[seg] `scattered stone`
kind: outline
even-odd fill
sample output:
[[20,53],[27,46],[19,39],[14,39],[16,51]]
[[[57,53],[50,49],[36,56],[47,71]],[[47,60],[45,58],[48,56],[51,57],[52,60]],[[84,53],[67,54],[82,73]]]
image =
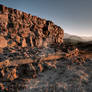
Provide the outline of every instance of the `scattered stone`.
[[[46,19],[42,19],[36,16],[33,16],[29,14],[22,12],[21,11],[10,8],[8,8],[2,5],[0,5],[1,8],[0,13],[1,11],[0,16],[0,35],[2,35],[2,37],[5,37],[4,36],[8,39],[12,39],[10,40],[17,42],[15,43],[22,46],[20,47],[26,47],[26,44],[24,46],[24,43],[30,44],[28,43],[30,43],[32,48],[36,47],[40,48],[38,47],[43,47],[43,44],[42,44],[44,40],[45,38],[45,40],[49,38],[51,39],[47,44],[55,43],[58,44],[62,44],[63,40],[63,38],[64,34],[63,29],[62,29],[58,26],[56,26],[53,22],[45,20]],[[4,41],[4,43],[1,45],[0,43],[0,47],[5,47],[7,46],[7,44],[4,40],[5,39],[3,38],[2,41],[0,41],[1,43]],[[27,42],[25,42],[25,40],[23,38],[27,39]],[[22,45],[21,42],[22,38],[23,40]],[[16,45],[12,45],[12,47],[14,46]]]
[[23,37],[22,43],[22,47],[27,47],[26,39],[24,38]]
[[3,84],[4,83],[0,83],[0,90],[4,90],[5,88]]
[[3,48],[0,48],[0,53],[3,53]]
[[4,48],[7,47],[7,40],[2,36],[0,36],[0,48]]
[[16,38],[16,42],[20,43],[21,38],[20,40],[20,36],[17,35]]
[[14,68],[15,69],[7,70],[7,73],[5,77],[9,80],[12,81],[17,78],[18,78],[17,74],[16,73],[16,69]]

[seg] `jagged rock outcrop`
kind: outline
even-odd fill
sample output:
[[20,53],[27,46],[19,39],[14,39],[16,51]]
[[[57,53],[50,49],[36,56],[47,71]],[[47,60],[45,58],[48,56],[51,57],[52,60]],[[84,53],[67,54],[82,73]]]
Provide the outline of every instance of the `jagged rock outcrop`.
[[58,26],[53,23],[53,22],[45,20],[46,19],[42,19],[36,16],[32,16],[31,14],[28,14],[24,12],[22,12],[18,10],[10,8],[5,7],[7,6],[0,5],[0,35],[2,35],[6,40],[7,38],[8,46],[16,47],[15,46],[27,47],[29,46],[33,48],[34,47],[38,47],[38,48],[43,46],[47,46],[47,45],[55,43],[56,44],[62,44],[63,40],[62,39],[64,35],[63,29],[62,29]]
[[[70,67],[71,63],[75,63],[79,64],[84,63],[84,61],[87,59],[80,56],[79,50],[71,45],[63,43],[63,38],[64,34],[63,29],[53,23],[53,22],[42,19],[36,16],[33,16],[24,12],[22,12],[18,10],[10,8],[8,8],[2,5],[0,5],[0,92],[17,92],[24,84],[25,77],[30,78],[35,78],[39,72],[41,72],[45,70],[53,67],[54,68],[59,68],[59,74],[65,74],[62,72],[66,71],[66,67],[65,70],[63,68],[63,66],[66,66],[68,62]],[[22,80],[22,86],[20,85],[20,81],[18,80]],[[59,67],[58,66],[58,64],[63,65]],[[66,64],[63,64],[65,63],[60,61],[65,61]],[[65,71],[61,72],[62,68],[63,70]],[[53,79],[53,77],[55,75],[51,75]],[[44,48],[39,48],[41,47],[46,47]],[[55,72],[56,74],[56,69]],[[71,70],[69,73],[70,74]]]
[[[62,29],[58,26],[53,23],[53,22],[42,19],[36,16],[32,16],[31,14],[28,14],[24,12],[22,12],[18,10],[6,7],[7,6],[0,5],[0,70],[0,77],[4,79],[5,80],[11,80],[11,81],[17,78],[21,71],[20,70],[27,70],[25,65],[32,67],[34,69],[32,65],[30,65],[30,62],[27,62],[25,59],[26,58],[30,58],[30,60],[28,61],[33,61],[32,63],[36,61],[37,61],[36,58],[40,59],[40,54],[42,53],[37,54],[40,50],[37,49],[43,47],[47,47],[51,45],[52,44],[58,45],[62,44],[63,40],[64,33]],[[21,60],[20,65],[18,60],[18,63],[17,61],[18,59]],[[41,67],[41,64],[38,64],[38,65],[42,71]],[[21,65],[23,65],[23,66],[21,69]],[[14,62],[13,60],[15,60],[15,64]],[[45,52],[44,54],[46,54]],[[24,59],[24,62],[23,60]]]

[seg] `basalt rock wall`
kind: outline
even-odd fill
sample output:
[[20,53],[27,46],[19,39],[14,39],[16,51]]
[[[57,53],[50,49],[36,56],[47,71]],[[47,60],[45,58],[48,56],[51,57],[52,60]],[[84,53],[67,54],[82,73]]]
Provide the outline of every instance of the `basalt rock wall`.
[[[2,40],[0,39],[1,40],[0,43],[0,48],[3,48],[8,46],[9,47],[14,47],[18,46],[23,47],[33,47],[31,48],[37,47],[37,48],[45,46],[45,47],[49,45],[54,43],[55,44],[62,44],[63,40],[63,38],[64,34],[63,29],[56,25],[51,21],[50,21],[43,19],[40,18],[36,16],[32,16],[31,14],[28,14],[24,12],[22,12],[18,10],[10,8],[5,7],[7,6],[0,5],[0,38],[2,38]],[[2,43],[3,41],[3,45]]]

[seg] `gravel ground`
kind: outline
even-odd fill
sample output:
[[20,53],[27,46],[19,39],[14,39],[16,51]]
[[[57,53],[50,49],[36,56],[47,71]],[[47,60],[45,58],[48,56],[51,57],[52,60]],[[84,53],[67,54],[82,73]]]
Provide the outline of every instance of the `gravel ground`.
[[26,84],[27,88],[19,91],[20,92],[92,92],[92,60],[90,60],[86,62],[82,65],[73,64],[69,64],[69,61],[63,61],[59,60],[55,62],[57,62],[57,67],[56,69],[52,68],[49,69],[44,71],[44,72],[38,74],[37,78],[33,79],[30,79],[28,83]]

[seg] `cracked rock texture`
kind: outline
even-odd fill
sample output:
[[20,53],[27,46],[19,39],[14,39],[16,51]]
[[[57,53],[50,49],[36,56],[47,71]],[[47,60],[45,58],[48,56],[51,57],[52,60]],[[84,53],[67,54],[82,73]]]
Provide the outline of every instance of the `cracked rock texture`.
[[[80,49],[79,49],[71,44],[63,42],[63,39],[64,33],[63,29],[56,25],[51,21],[46,20],[40,18],[36,16],[33,16],[24,12],[22,12],[18,10],[6,7],[7,6],[0,5],[0,92],[92,92],[92,60],[87,59],[86,57],[81,57],[84,55],[80,54]],[[92,58],[92,53],[91,56]]]
[[[0,46],[1,48],[6,47],[7,47],[7,45],[10,47],[17,47],[15,46],[27,47],[29,46],[33,48],[35,47],[39,47],[37,48],[44,46],[46,47],[47,46],[54,43],[57,44],[62,44],[63,40],[62,41],[64,34],[63,29],[62,29],[58,26],[53,23],[53,22],[43,19],[40,18],[36,16],[32,16],[31,14],[28,14],[24,12],[22,12],[18,10],[10,8],[5,7],[7,6],[0,5],[0,40],[3,35],[2,41],[1,41],[0,42]],[[2,42],[3,41],[4,41],[3,45]]]

